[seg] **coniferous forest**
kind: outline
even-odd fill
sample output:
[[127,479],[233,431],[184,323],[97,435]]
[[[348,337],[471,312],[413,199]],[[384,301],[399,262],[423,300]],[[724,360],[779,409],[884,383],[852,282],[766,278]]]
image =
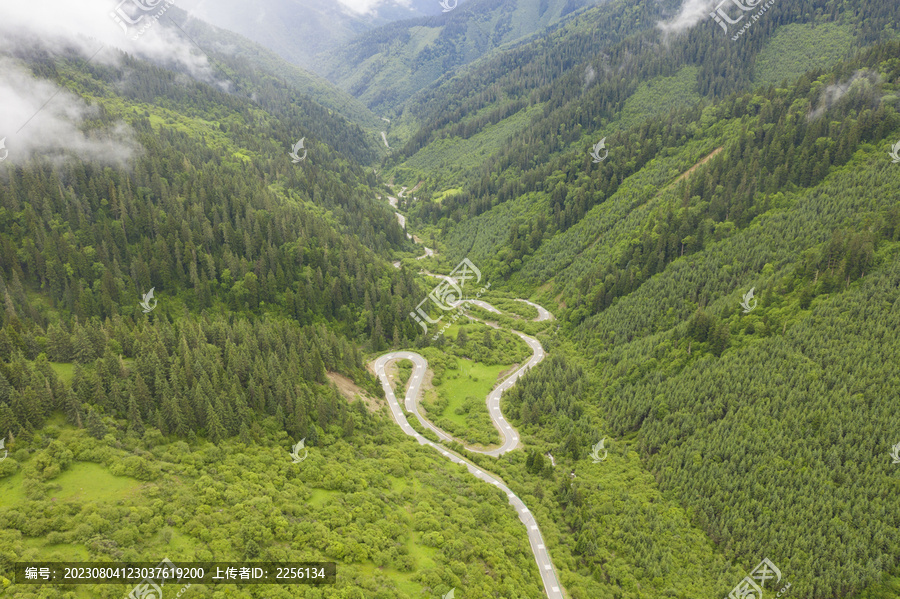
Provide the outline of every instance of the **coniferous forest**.
[[[42,20],[21,7],[0,7],[0,251],[0,591],[20,599],[126,598],[135,584],[26,584],[13,573],[18,562],[335,562],[335,584],[166,584],[161,597],[359,599],[489,598],[610,599],[714,598],[893,599],[900,597],[900,79],[900,5],[872,0],[775,1],[752,18],[737,1],[723,8],[736,23],[713,21],[719,2],[490,0],[414,5],[427,16],[401,21],[380,1],[365,15],[341,0],[327,0],[360,30],[352,43],[306,59],[305,70],[281,59],[283,39],[261,44],[199,20],[189,7],[175,7],[130,46],[103,4],[96,22],[54,0],[56,16]],[[453,280],[464,263],[478,274],[457,293]],[[779,571],[770,581],[751,574],[765,558]]]

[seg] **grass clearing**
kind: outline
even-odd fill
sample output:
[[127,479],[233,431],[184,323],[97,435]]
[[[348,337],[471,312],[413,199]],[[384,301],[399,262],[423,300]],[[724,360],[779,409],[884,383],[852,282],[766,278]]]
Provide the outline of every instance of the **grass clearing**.
[[[454,412],[457,408],[461,408],[467,396],[473,396],[484,400],[497,383],[500,373],[509,369],[510,365],[501,365],[487,366],[462,358],[457,358],[457,368],[447,370],[438,394],[449,401],[443,416],[455,423],[461,425],[465,425],[465,417]],[[487,417],[487,407],[483,404],[483,412]]]
[[75,364],[71,363],[66,363],[50,362],[50,364],[59,379],[63,382],[70,384],[74,375]]
[[22,484],[23,482],[23,474],[21,469],[17,472],[7,477],[0,479],[0,507],[6,506],[17,505],[26,500]]
[[51,484],[61,486],[60,490],[52,491],[48,494],[50,498],[55,498],[59,500],[73,500],[83,502],[114,501],[125,498],[137,492],[144,483],[130,477],[116,476],[110,473],[105,466],[99,464],[87,462],[76,462],[55,478],[51,480]]
[[307,501],[308,505],[315,507],[321,507],[332,498],[340,494],[341,492],[316,488],[311,491],[310,497]]
[[500,442],[500,438],[490,419],[486,404],[486,398],[488,394],[498,382],[499,375],[511,367],[507,365],[487,365],[464,358],[456,357],[454,366],[446,369],[440,386],[428,393],[422,402],[427,417],[436,425],[452,435],[469,443],[481,444],[486,446]]

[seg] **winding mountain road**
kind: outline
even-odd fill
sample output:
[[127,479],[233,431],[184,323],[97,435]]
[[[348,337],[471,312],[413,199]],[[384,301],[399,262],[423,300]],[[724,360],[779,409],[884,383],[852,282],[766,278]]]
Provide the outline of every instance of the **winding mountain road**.
[[[418,409],[418,398],[428,365],[427,360],[419,354],[407,351],[399,351],[382,355],[373,362],[374,369],[381,383],[394,419],[406,435],[415,438],[420,445],[427,445],[435,449],[452,462],[465,465],[469,472],[478,478],[501,489],[506,495],[521,521],[526,527],[531,547],[548,599],[564,599],[564,594],[536,520],[521,499],[517,496],[498,478],[420,434],[409,424],[390,384],[385,369],[390,362],[409,359],[414,364],[404,401],[407,411],[414,413],[419,422],[445,442],[451,442],[455,439],[422,417]],[[545,355],[543,348],[537,340],[518,331],[512,330],[531,347],[533,355],[525,364],[508,377],[489,394],[486,401],[491,421],[500,433],[503,440],[501,446],[492,450],[484,450],[466,447],[467,450],[498,457],[519,446],[519,434],[503,417],[500,407],[500,398],[504,390],[511,388],[525,372],[542,361]],[[520,299],[538,310],[536,321],[552,320],[552,314],[542,307],[529,301]],[[472,299],[467,301],[491,313],[502,314],[499,310],[487,302]],[[398,198],[388,196],[389,201],[401,225],[405,229],[405,217],[397,212]],[[433,256],[434,251],[424,246],[425,254],[417,259]],[[407,187],[403,187],[398,195],[401,199]],[[482,321],[495,328],[499,328],[498,324]],[[421,244],[419,239],[413,235],[414,242]],[[393,266],[400,268],[399,260]],[[426,273],[431,276],[447,277]]]
[[[406,217],[395,210],[398,208],[398,197],[387,196],[388,202],[395,211],[395,214],[402,229],[406,230]],[[422,245],[425,252],[422,256],[417,257],[418,260],[434,256],[435,252],[431,249]],[[421,240],[407,232],[406,234],[408,239],[413,239],[416,244],[421,244]],[[392,263],[395,268],[401,268],[401,261],[395,261]],[[407,188],[404,186],[398,194],[401,199]]]
[[540,305],[524,299],[515,300],[527,304],[535,308],[538,312],[538,317],[533,320],[536,322],[546,321],[553,319],[552,314]]
[[[523,502],[498,478],[465,459],[426,438],[415,430],[408,422],[392,388],[385,370],[389,363],[401,360],[409,360],[414,364],[404,401],[406,410],[414,414],[422,425],[433,432],[445,443],[456,440],[424,418],[418,410],[418,400],[428,365],[427,360],[417,352],[399,351],[383,355],[376,359],[373,365],[381,383],[395,421],[406,434],[415,438],[420,444],[432,447],[454,463],[465,465],[472,475],[501,489],[515,509],[521,522],[525,525],[534,557],[539,569],[545,591],[549,599],[563,599],[563,592],[536,520]],[[503,417],[500,407],[500,398],[503,392],[513,386],[519,377],[542,360],[546,354],[537,340],[518,331],[511,331],[520,336],[531,348],[533,355],[525,364],[508,377],[489,394],[486,401],[492,422],[501,435],[503,442],[500,447],[490,450],[466,447],[467,450],[497,457],[515,449],[519,444],[519,434]],[[469,300],[492,313],[501,313],[488,303],[478,300]],[[496,328],[500,328],[495,323],[485,323]]]

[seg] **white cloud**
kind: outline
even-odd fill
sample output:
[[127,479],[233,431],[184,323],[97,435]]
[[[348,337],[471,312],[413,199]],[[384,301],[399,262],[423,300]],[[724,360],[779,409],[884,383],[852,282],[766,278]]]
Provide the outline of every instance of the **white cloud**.
[[[848,92],[864,93],[875,97],[874,90],[878,80],[878,75],[870,71],[863,69],[855,72],[849,80],[827,86],[820,94],[818,106],[816,109],[810,111],[807,116],[808,120],[813,120],[818,118],[843,98]],[[875,98],[876,102],[880,101],[880,95]]]
[[[191,70],[193,75],[210,77],[210,72],[205,56],[192,48],[191,42],[177,29],[162,26],[152,17],[169,5],[162,0],[83,0],[76,2],[68,0],[43,0],[39,9],[27,2],[4,2],[0,7],[0,52],[14,52],[23,48],[39,46],[53,52],[75,49],[88,58],[102,47],[118,48],[128,53],[156,61],[175,61]],[[153,22],[147,31],[136,40],[131,39],[134,29],[127,35],[112,17],[117,8],[133,14],[135,19],[140,18],[139,27]],[[101,52],[95,60],[102,61],[115,61],[114,53]],[[169,17],[164,13],[159,20],[170,25]],[[147,7],[146,11],[139,10],[141,5]]]
[[[127,127],[123,123],[113,134],[118,141],[93,133],[85,134],[78,127],[83,119],[90,116],[93,110],[77,97],[57,86],[55,82],[38,79],[19,61],[8,57],[24,59],[45,55],[79,55],[97,64],[117,64],[122,56],[120,50],[153,62],[179,66],[196,78],[210,82],[216,82],[207,60],[177,28],[163,26],[171,24],[163,12],[157,22],[153,17],[169,5],[163,0],[44,0],[39,7],[25,2],[3,2],[0,6],[0,54],[9,58],[0,58],[0,139],[4,138],[10,161],[25,159],[34,153],[59,158],[63,149],[76,152],[84,158],[106,162],[118,162],[132,155],[137,148]],[[118,7],[128,13],[138,26],[151,26],[134,40],[137,29],[131,28],[128,35],[112,16]]]
[[411,0],[337,0],[337,2],[357,14],[366,14],[371,13],[384,5],[389,4],[409,8],[411,4]]
[[[6,149],[9,153],[5,160],[15,164],[26,161],[34,154],[53,160],[61,160],[66,153],[74,153],[84,160],[113,164],[123,164],[139,150],[129,127],[120,124],[110,132],[83,132],[77,127],[80,122],[96,113],[96,108],[88,106],[79,98],[49,81],[36,79],[31,72],[11,59],[0,58],[0,118],[0,139],[5,138]],[[6,153],[0,150],[0,158]]]
[[588,87],[596,78],[596,72],[590,64],[585,68],[584,77],[584,87]]
[[677,16],[673,19],[667,22],[661,22],[657,25],[667,34],[679,33],[693,27],[703,20],[709,18],[709,14],[721,0],[685,0]]

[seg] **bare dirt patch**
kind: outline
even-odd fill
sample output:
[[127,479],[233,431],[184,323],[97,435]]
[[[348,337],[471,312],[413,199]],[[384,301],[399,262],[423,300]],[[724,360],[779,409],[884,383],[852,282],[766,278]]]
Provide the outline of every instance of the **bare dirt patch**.
[[708,162],[717,155],[724,150],[724,147],[719,147],[688,170],[676,179],[673,184],[680,182],[688,177],[701,166]]
[[350,379],[336,372],[328,372],[327,376],[331,382],[335,384],[341,394],[351,402],[361,399],[369,412],[377,412],[382,406],[386,405],[384,400],[371,396],[364,390],[358,386]]

